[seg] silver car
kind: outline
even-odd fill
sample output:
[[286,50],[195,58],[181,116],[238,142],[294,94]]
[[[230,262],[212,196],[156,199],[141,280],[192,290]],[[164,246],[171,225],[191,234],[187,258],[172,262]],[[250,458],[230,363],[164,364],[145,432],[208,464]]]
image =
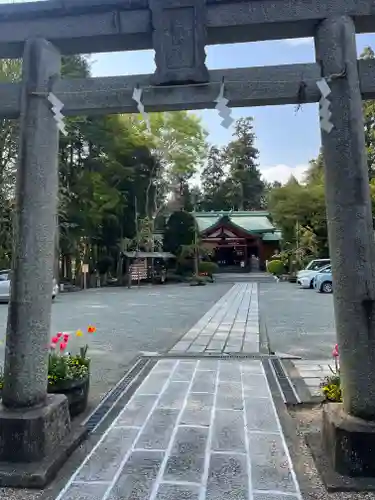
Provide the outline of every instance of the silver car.
[[[0,270],[0,302],[5,303],[9,302],[10,296],[10,291],[11,279],[10,281],[11,271],[9,270]],[[56,299],[55,298],[59,291],[57,281],[54,277],[52,287],[52,299]]]

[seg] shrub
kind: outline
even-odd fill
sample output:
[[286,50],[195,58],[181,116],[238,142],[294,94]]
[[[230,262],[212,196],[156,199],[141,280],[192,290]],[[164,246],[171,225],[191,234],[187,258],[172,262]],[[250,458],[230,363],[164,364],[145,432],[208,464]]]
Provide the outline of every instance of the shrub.
[[108,273],[113,266],[114,262],[113,258],[110,256],[105,256],[98,260],[97,265],[97,269],[100,275],[104,275],[104,274]]
[[267,268],[268,272],[274,275],[279,276],[285,273],[285,268],[283,262],[280,260],[273,260],[269,262],[268,263]]
[[207,261],[204,261],[199,263],[199,273],[206,274],[211,277],[216,273],[218,269],[218,265],[216,263]]
[[327,376],[321,384],[321,388],[324,398],[326,402],[342,402],[342,393],[340,379],[340,374],[334,374],[330,376]]
[[183,276],[189,275],[193,274],[194,270],[194,261],[193,259],[179,258],[177,262],[177,266],[176,273]]
[[193,244],[195,232],[195,220],[191,213],[184,211],[174,211],[168,219],[164,233],[163,242],[163,247],[164,251],[169,252],[175,255],[179,255],[182,247]]

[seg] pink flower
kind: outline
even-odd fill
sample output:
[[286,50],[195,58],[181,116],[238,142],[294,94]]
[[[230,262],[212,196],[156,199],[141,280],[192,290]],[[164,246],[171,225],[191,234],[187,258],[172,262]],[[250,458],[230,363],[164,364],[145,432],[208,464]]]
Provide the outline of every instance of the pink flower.
[[66,344],[68,342],[69,338],[69,333],[68,335],[67,333],[63,335],[63,340]]
[[50,348],[54,350],[55,349],[57,344],[53,342],[50,343]]
[[66,349],[67,345],[67,343],[65,342],[61,342],[60,345],[60,351],[64,351]]
[[59,339],[64,335],[60,332],[58,333],[57,334],[57,338]]
[[55,337],[52,337],[51,341],[53,344],[57,344],[59,341],[59,337],[57,336],[53,336]]
[[334,347],[333,351],[332,352],[332,356],[335,358],[339,357],[339,352],[338,345],[337,343]]

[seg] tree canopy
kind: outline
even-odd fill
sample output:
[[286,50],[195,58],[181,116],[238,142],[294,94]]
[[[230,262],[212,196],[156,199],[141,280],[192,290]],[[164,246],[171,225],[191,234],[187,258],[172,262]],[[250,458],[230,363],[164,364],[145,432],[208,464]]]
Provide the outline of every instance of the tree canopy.
[[[282,229],[285,249],[299,249],[300,253],[311,254],[318,257],[325,257],[329,255],[325,201],[324,159],[321,151],[317,158],[311,161],[303,183],[299,183],[292,177],[286,185],[271,189],[268,198],[269,209],[276,224]],[[363,102],[364,118],[364,129],[368,160],[368,167],[370,183],[370,190],[373,203],[373,214],[375,206],[375,101],[370,101]],[[368,46],[362,54],[360,58],[375,58],[373,50]]]
[[[259,170],[254,123],[251,117],[241,118],[235,121],[233,135],[226,146],[207,145],[207,134],[198,116],[189,111],[150,113],[151,134],[138,115],[96,116],[80,116],[66,119],[68,135],[60,138],[59,153],[59,179],[58,240],[56,244],[56,254],[62,278],[70,279],[73,273],[78,274],[82,263],[89,263],[92,270],[98,267],[98,262],[113,262],[115,268],[120,269],[122,251],[137,248],[152,251],[155,247],[154,228],[163,229],[167,220],[165,248],[173,252],[192,242],[188,212],[195,210],[216,211],[269,209],[274,222],[282,230],[285,248],[300,248],[304,251],[322,257],[328,255],[328,248],[324,190],[324,164],[322,152],[311,162],[303,183],[292,177],[284,186],[277,182],[271,184],[264,181]],[[3,119],[0,123],[0,267],[10,266],[12,246],[12,217],[14,205],[14,189],[17,160],[18,124],[16,120]],[[375,101],[365,101],[364,106],[365,132],[371,195],[375,201]],[[90,77],[90,59],[82,56],[63,57],[62,76],[73,78]],[[21,76],[21,62],[17,60],[0,60],[0,82],[17,82]],[[374,52],[368,46],[362,54],[362,58],[375,58]],[[177,241],[179,231],[184,233],[189,241]],[[171,233],[173,224],[175,233],[174,242]],[[178,211],[174,215],[168,220],[169,213]],[[185,225],[184,232],[178,225]]]
[[[148,132],[138,115],[98,116],[82,116],[66,119],[68,135],[60,137],[59,154],[59,208],[58,212],[59,236],[56,253],[62,278],[70,279],[73,273],[78,274],[82,263],[88,263],[91,270],[98,269],[98,262],[109,256],[119,268],[121,251],[138,248],[152,251],[154,246],[153,237],[155,222],[166,205],[172,184],[185,185],[204,163],[206,154],[206,133],[198,117],[191,113],[181,111],[176,113],[159,113],[151,114],[152,135]],[[2,120],[0,132],[0,267],[9,267],[11,257],[12,225],[12,208],[14,201],[14,187],[17,156],[18,122],[10,120]],[[63,57],[62,74],[66,77],[73,78],[90,76],[90,60],[82,56]],[[0,64],[0,81],[17,81],[21,75],[21,62],[2,60]]]
[[178,255],[181,253],[182,247],[192,245],[194,241],[195,233],[195,219],[190,213],[183,211],[177,211],[172,213],[168,220],[164,235],[164,251]]
[[322,169],[322,155],[319,155],[318,159],[311,161],[306,177],[305,183],[301,184],[293,177],[283,186],[272,189],[268,199],[269,209],[275,223],[283,231],[284,244],[285,248],[299,248],[304,254],[313,254],[320,258],[328,255],[328,244],[324,188],[324,177]]
[[201,174],[202,190],[201,208],[205,210],[256,210],[264,207],[264,195],[266,191],[266,184],[261,178],[261,174],[257,162],[259,153],[255,145],[255,136],[252,117],[238,119],[235,124],[233,137],[229,144],[223,148],[212,146],[209,151],[208,160]]

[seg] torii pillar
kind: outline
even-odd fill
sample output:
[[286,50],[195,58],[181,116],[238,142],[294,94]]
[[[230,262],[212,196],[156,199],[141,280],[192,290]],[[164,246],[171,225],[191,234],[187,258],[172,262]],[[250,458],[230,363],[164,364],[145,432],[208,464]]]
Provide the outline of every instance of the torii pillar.
[[331,103],[333,129],[329,134],[322,130],[322,140],[325,168],[325,184],[328,230],[334,287],[334,308],[340,356],[340,371],[343,394],[343,405],[326,405],[323,417],[323,439],[336,471],[344,475],[359,476],[375,476],[375,284],[374,267],[375,259],[374,236],[365,141],[361,93],[358,72],[354,22],[349,16],[325,19],[316,31],[315,40],[317,59],[322,69],[322,77],[333,77],[329,84],[332,92],[328,97]]
[[[61,60],[59,52],[49,43],[42,39],[26,41],[23,62],[23,78],[21,102],[20,129],[16,197],[15,227],[11,295],[9,307],[5,356],[4,385],[0,410],[0,486],[43,486],[53,473],[61,464],[61,455],[66,454],[71,444],[71,429],[67,398],[62,395],[48,395],[47,390],[48,356],[50,333],[54,247],[58,190],[58,132],[47,97],[54,81],[59,76]],[[5,465],[10,462],[9,471]]]

